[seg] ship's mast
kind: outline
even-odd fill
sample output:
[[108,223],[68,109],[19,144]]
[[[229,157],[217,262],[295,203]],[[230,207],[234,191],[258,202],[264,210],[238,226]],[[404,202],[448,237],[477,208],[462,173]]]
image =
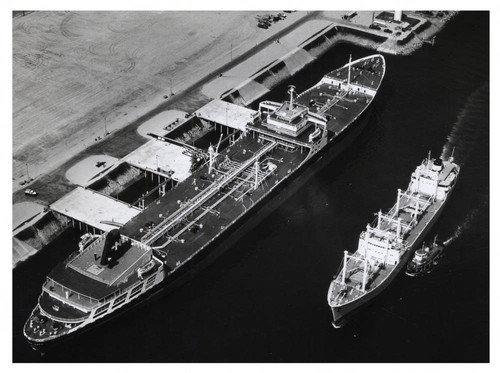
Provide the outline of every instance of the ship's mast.
[[420,209],[419,201],[417,200],[415,200],[414,212],[414,216],[412,213],[412,218],[417,218],[419,214],[419,207]]
[[215,161],[217,156],[219,155],[218,151],[223,135],[223,133],[221,133],[218,143],[214,151],[214,148],[211,143],[208,150],[209,156],[209,174],[212,174],[213,169],[215,165]]
[[254,165],[255,175],[254,190],[257,190],[259,183],[258,177],[259,169],[259,164],[258,160],[257,160]]
[[295,86],[291,85],[290,84],[288,91],[289,95],[290,93],[290,97],[289,110],[292,111],[293,109],[293,95],[295,91]]
[[346,251],[344,251],[344,262],[342,278],[342,284],[345,285],[345,281],[346,277],[347,268],[348,252]]
[[363,294],[366,290],[366,287],[368,267],[368,261],[366,257],[365,256],[364,265],[362,288],[362,289]]
[[212,174],[213,167],[215,159],[215,152],[213,146],[210,144],[208,151],[209,155],[209,174]]
[[352,55],[350,55],[350,57],[348,67],[348,76],[347,85],[347,89],[348,91],[350,87],[350,83],[351,67]]

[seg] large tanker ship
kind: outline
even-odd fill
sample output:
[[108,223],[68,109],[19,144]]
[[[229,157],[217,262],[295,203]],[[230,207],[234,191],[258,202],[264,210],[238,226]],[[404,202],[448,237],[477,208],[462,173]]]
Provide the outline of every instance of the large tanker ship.
[[[265,202],[272,193],[309,165],[328,147],[333,154],[339,153],[359,130],[366,110],[374,99],[385,74],[385,61],[382,55],[372,55],[349,63],[327,74],[315,85],[297,96],[293,85],[288,89],[289,99],[282,103],[263,101],[248,123],[231,135],[230,144],[221,152],[218,146],[209,146],[207,151],[184,144],[186,150],[200,162],[192,168],[188,177],[170,190],[161,192],[161,196],[121,227],[96,236],[87,235],[84,243],[68,258],[53,269],[47,277],[36,307],[25,324],[24,335],[33,345],[44,345],[81,330],[114,313],[162,285],[171,283],[193,259],[217,244]],[[155,141],[171,143],[171,139],[155,135]]]
[[353,255],[344,250],[344,259],[339,271],[332,280],[328,292],[327,299],[333,314],[333,327],[341,327],[348,319],[348,315],[372,299],[385,289],[405,266],[413,251],[418,248],[428,232],[439,216],[452,191],[457,180],[460,169],[451,156],[448,160],[436,159],[431,159],[430,154],[412,174],[410,183],[406,192],[399,189],[395,204],[386,215],[379,211],[375,220],[372,224],[368,224],[365,231],[360,234],[357,250]]

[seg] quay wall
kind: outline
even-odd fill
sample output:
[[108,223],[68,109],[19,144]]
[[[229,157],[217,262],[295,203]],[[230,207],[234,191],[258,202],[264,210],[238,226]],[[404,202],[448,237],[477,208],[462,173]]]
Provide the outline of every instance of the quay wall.
[[343,42],[348,42],[357,45],[374,49],[387,40],[387,38],[382,36],[376,35],[356,29],[332,24],[314,35],[288,54],[270,64],[265,68],[260,70],[240,85],[221,96],[223,100],[244,106],[249,105],[267,93],[282,82],[289,78],[309,64],[320,57],[327,51],[338,43]]
[[[56,238],[66,230],[68,221],[67,219],[52,212],[48,211],[37,221],[16,233],[13,237],[13,258],[13,267],[33,255]],[[120,192],[136,179],[142,172],[127,164],[123,163],[117,167],[106,175],[87,187],[110,196],[115,195]]]
[[53,212],[49,211],[42,216],[39,220],[23,229],[13,236],[13,266],[34,254],[48,244],[63,232],[67,226],[65,219],[57,216]]
[[127,164],[122,162],[119,166],[112,170],[104,176],[87,187],[96,191],[109,196],[114,195],[120,192],[136,178],[142,172]]

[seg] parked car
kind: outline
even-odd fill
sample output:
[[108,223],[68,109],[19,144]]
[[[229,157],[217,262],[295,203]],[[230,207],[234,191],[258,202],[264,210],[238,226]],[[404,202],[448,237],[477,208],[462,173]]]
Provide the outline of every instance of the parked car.
[[27,195],[34,196],[36,196],[38,193],[32,189],[27,189],[23,192]]

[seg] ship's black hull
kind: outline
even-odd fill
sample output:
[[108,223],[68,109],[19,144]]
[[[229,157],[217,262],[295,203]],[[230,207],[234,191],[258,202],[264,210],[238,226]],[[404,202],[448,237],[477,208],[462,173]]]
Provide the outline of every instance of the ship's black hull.
[[332,161],[350,145],[358,137],[369,121],[374,103],[373,101],[354,122],[348,126],[344,131],[330,141],[321,149],[309,158],[297,169],[275,187],[265,194],[244,214],[222,232],[212,241],[196,253],[191,259],[176,270],[167,275],[163,283],[107,316],[100,319],[74,332],[46,342],[39,343],[29,342],[36,350],[47,352],[55,346],[60,344],[86,332],[108,321],[120,316],[134,308],[165,295],[178,288],[191,279],[200,271],[205,268],[256,226],[261,221],[303,186],[308,179]]

